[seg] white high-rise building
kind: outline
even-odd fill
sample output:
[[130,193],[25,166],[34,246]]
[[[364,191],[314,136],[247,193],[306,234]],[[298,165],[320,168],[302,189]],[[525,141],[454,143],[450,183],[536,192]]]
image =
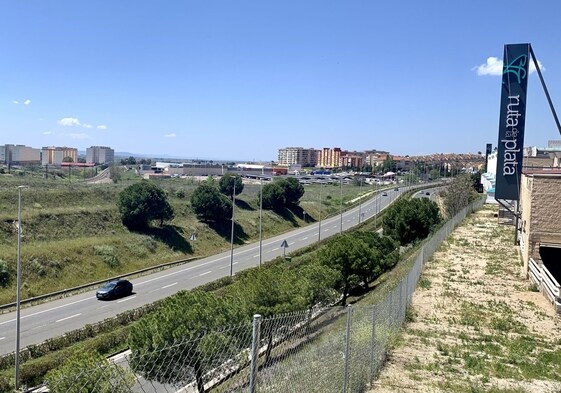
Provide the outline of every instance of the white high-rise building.
[[41,153],[40,149],[33,148],[28,146],[22,145],[4,144],[6,145],[0,145],[0,162],[8,165],[13,164],[19,165],[20,164],[35,164],[41,162]]
[[108,147],[102,146],[92,146],[86,149],[86,163],[93,164],[101,164],[110,163],[114,161],[114,150]]

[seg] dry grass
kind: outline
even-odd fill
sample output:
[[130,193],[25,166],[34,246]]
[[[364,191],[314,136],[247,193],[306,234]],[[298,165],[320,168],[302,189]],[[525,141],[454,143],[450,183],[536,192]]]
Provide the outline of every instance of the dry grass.
[[510,393],[533,392],[561,392],[561,319],[542,295],[534,291],[523,273],[517,249],[513,244],[513,227],[499,226],[494,215],[496,207],[486,205],[467,219],[440,248],[426,266],[413,299],[410,313],[412,320],[406,324],[389,356],[389,360],[374,386],[372,392],[483,392]]

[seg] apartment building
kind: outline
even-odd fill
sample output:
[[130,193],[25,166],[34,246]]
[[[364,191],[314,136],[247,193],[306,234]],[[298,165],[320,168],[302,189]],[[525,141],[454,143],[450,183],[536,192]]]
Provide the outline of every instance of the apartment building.
[[101,164],[110,163],[114,162],[114,150],[108,147],[102,146],[92,146],[86,149],[86,163],[93,164]]
[[342,154],[341,148],[323,148],[317,151],[317,161],[316,166],[323,168],[336,168],[340,166],[341,152]]
[[41,148],[41,161],[42,165],[60,165],[66,161],[76,163],[78,159],[78,151],[76,148],[66,147],[61,147],[49,146]]
[[41,163],[41,153],[40,149],[38,149],[23,145],[6,144],[4,145],[0,145],[0,163],[8,165],[14,165],[37,164]]
[[343,168],[359,168],[363,166],[364,160],[363,153],[354,151],[354,152],[345,151],[341,153],[340,159],[339,166]]
[[294,147],[287,147],[279,149],[278,154],[278,164],[282,166],[299,165],[306,167],[315,166],[317,162],[316,155],[316,150],[312,148]]

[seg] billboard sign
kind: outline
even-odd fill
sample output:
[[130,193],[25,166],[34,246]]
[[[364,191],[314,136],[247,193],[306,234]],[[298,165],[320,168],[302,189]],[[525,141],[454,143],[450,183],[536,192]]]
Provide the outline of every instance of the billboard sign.
[[512,45],[505,45],[504,49],[499,129],[495,199],[519,200],[519,189],[522,166],[525,122],[526,106],[527,80],[529,72],[529,44],[516,44]]

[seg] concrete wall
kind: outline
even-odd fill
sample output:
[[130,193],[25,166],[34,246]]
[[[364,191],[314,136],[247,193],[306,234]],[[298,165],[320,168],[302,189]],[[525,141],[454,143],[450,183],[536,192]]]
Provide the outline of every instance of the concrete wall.
[[521,219],[522,236],[521,241],[524,245],[523,252],[524,263],[527,271],[527,265],[529,258],[539,259],[539,244],[561,244],[561,205],[558,200],[561,196],[561,174],[530,174],[528,175],[523,175],[521,181],[521,193],[520,206],[522,210]]

